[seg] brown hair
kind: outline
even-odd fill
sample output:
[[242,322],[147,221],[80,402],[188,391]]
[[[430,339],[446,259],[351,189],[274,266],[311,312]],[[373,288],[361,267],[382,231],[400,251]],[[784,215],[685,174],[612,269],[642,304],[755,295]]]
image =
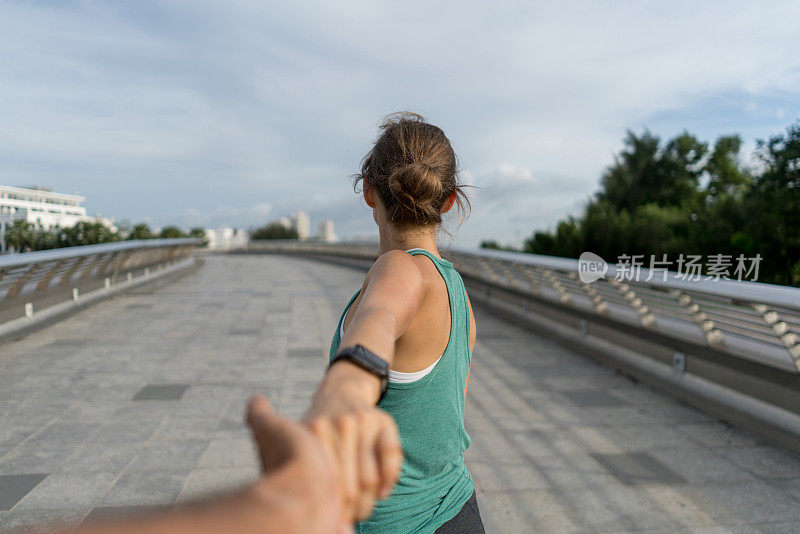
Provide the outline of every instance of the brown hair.
[[388,115],[381,126],[382,132],[371,150],[362,161],[361,173],[355,176],[354,187],[362,180],[369,183],[378,194],[386,211],[389,222],[399,226],[420,226],[441,223],[442,217],[441,210],[452,194],[460,212],[470,205],[458,177],[456,156],[448,138],[440,128],[426,122],[424,118],[416,113],[401,112]]

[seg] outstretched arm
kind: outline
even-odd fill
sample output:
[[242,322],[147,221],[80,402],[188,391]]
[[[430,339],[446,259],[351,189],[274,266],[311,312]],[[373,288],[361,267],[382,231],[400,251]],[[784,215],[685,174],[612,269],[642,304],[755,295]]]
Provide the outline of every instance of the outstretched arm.
[[[423,277],[411,256],[401,251],[391,251],[382,255],[371,268],[365,279],[361,301],[339,346],[345,348],[360,344],[377,354],[391,365],[394,357],[395,341],[407,330],[420,308],[424,294]],[[331,367],[318,389],[318,393],[332,393],[334,397],[363,402],[375,405],[380,392],[379,380],[372,374],[351,363],[341,362]],[[319,403],[315,402],[309,411],[310,415]]]
[[[340,361],[331,366],[317,389],[305,419],[324,444],[338,467],[345,509],[350,511],[352,519],[364,519],[370,515],[375,499],[387,497],[397,480],[402,463],[402,455],[397,428],[391,416],[376,407],[380,392],[380,381],[376,376],[347,361]],[[395,342],[408,328],[419,310],[425,293],[422,274],[411,256],[401,251],[391,251],[382,255],[371,268],[365,280],[361,300],[339,347],[346,348],[359,344],[374,352],[391,364],[394,358]]]

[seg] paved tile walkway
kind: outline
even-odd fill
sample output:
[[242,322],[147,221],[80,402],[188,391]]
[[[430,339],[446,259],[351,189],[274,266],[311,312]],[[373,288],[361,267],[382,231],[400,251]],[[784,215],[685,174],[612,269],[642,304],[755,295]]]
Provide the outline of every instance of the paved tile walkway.
[[[272,256],[214,256],[198,271],[171,284],[135,290],[103,303],[19,341],[0,346],[0,531],[54,519],[76,524],[88,516],[168,506],[242,483],[257,476],[257,461],[241,418],[246,398],[257,391],[269,396],[283,415],[298,416],[306,406],[311,392],[323,372],[330,336],[341,308],[361,281],[360,272],[306,260]],[[479,333],[468,396],[467,425],[473,441],[466,460],[475,478],[489,528],[504,532],[800,532],[800,460],[656,392],[556,344],[478,311]]]

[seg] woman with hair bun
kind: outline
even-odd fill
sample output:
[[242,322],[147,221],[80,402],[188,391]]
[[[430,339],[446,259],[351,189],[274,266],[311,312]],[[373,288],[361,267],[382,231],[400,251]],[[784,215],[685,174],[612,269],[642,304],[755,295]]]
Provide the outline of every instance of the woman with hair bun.
[[390,114],[381,127],[381,134],[365,158],[354,185],[361,184],[364,200],[371,209],[380,234],[380,255],[342,313],[330,349],[331,364],[304,418],[337,466],[346,510],[360,533],[483,533],[471,477],[464,464],[463,454],[471,442],[464,427],[464,405],[475,332],[475,320],[462,279],[451,263],[441,258],[435,238],[443,216],[456,205],[460,210],[469,205],[458,179],[456,156],[444,132],[414,113]]

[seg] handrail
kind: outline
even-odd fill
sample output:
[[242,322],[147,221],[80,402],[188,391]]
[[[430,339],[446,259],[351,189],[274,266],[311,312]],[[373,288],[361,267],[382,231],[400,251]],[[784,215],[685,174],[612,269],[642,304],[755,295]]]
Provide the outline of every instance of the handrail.
[[67,300],[77,301],[86,293],[102,288],[109,289],[120,278],[131,281],[138,276],[149,276],[152,268],[162,269],[188,256],[202,240],[194,238],[136,240],[80,246],[0,256],[0,324],[15,319],[23,315],[31,318],[34,312]]
[[42,262],[125,250],[169,247],[180,246],[192,246],[201,244],[202,240],[197,238],[172,238],[168,239],[134,240],[68,247],[39,251],[0,255],[0,269],[15,266]]
[[[721,280],[700,280],[694,281],[684,280],[679,273],[668,271],[666,281],[654,277],[646,282],[638,283],[657,288],[699,291],[704,293],[731,298],[744,302],[767,304],[786,307],[800,311],[800,288],[748,281]],[[496,259],[529,265],[578,272],[578,260],[574,259],[501,250],[453,248],[449,250],[455,253]],[[605,278],[615,278],[619,269],[618,264],[608,263],[608,271]],[[642,267],[640,271],[640,278],[646,279],[650,273],[649,269]]]

